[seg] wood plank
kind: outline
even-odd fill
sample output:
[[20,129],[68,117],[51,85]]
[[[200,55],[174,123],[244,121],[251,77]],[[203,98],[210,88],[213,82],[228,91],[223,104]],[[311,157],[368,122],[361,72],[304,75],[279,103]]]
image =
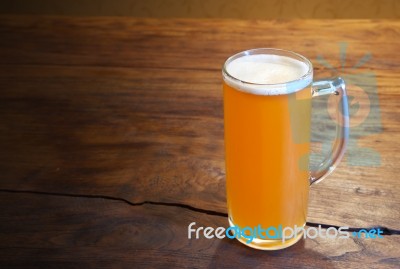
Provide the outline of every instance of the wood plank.
[[103,199],[94,199],[45,195],[13,193],[0,193],[0,267],[5,268],[46,268],[51,267],[74,268],[108,268],[112,267],[125,268],[232,268],[232,263],[239,268],[250,267],[273,268],[358,268],[360,262],[369,268],[396,268],[399,262],[400,235],[385,236],[381,239],[306,239],[283,251],[267,252],[250,249],[235,240],[226,239],[187,239],[187,225],[195,220],[197,226],[227,227],[226,218],[204,214],[176,207],[148,205],[132,206],[125,203]]
[[[24,17],[2,16],[0,22],[0,172],[0,267],[140,267],[189,267],[232,268],[233,264],[239,267],[286,268],[357,268],[362,264],[369,268],[397,268],[400,261],[400,235],[387,235],[382,240],[350,239],[345,241],[324,239],[304,240],[285,251],[271,252],[254,251],[232,240],[190,240],[186,238],[187,226],[192,220],[203,226],[227,226],[227,218],[193,211],[190,207],[226,212],[224,170],[222,105],[220,69],[225,58],[235,52],[252,47],[279,47],[298,51],[314,61],[317,78],[341,74],[373,73],[376,78],[380,116],[374,115],[367,124],[353,130],[359,146],[374,148],[381,156],[381,166],[352,166],[348,161],[341,164],[330,178],[311,188],[308,222],[359,227],[383,226],[399,230],[400,185],[397,179],[399,173],[400,119],[398,115],[399,56],[393,52],[399,47],[400,21],[347,20],[341,21],[290,21],[174,20],[110,18]],[[340,66],[339,41],[348,42],[346,64],[338,71],[328,68],[317,61],[318,55],[323,55],[335,68]],[[326,119],[316,117],[317,136],[326,135],[332,128],[326,125]],[[182,204],[182,207],[142,204],[143,200]],[[360,68],[352,68],[368,52],[374,57]],[[6,190],[32,190],[37,194],[12,192]],[[325,109],[321,98],[314,103],[316,108]],[[131,205],[117,199],[125,199],[138,205]],[[363,82],[363,86],[376,86],[371,82]],[[44,195],[45,191],[59,195]],[[369,157],[361,154],[359,160]]]
[[[0,188],[11,189],[23,189],[67,193],[108,195],[138,202],[146,200],[165,202],[178,202],[201,208],[226,212],[223,149],[222,97],[220,87],[220,73],[212,70],[199,71],[167,69],[157,72],[136,68],[40,66],[10,66],[0,70],[0,86],[3,90],[0,112],[2,119],[0,138],[0,167],[1,175]],[[364,137],[361,142],[374,148],[381,154],[382,166],[355,168],[342,163],[332,176],[320,184],[311,187],[311,193],[308,220],[313,222],[360,227],[383,226],[399,230],[399,200],[400,188],[397,180],[399,156],[399,118],[394,116],[399,105],[397,101],[399,94],[394,85],[400,80],[399,76],[389,77],[386,71],[376,70],[378,79],[388,84],[384,92],[379,92],[384,132]]]
[[268,21],[248,20],[231,20],[211,19],[207,20],[185,19],[164,20],[158,19],[104,17],[100,18],[75,17],[21,16],[8,16],[2,15],[0,26],[0,63],[17,64],[87,65],[108,66],[146,67],[150,68],[209,69],[219,70],[227,57],[243,50],[260,47],[274,47],[296,51],[313,60],[322,55],[334,66],[340,66],[338,42],[348,42],[348,56],[345,67],[353,67],[366,53],[372,53],[373,59],[366,65],[370,69],[398,70],[400,66],[399,56],[395,52],[399,42],[400,24],[399,20],[274,20]]

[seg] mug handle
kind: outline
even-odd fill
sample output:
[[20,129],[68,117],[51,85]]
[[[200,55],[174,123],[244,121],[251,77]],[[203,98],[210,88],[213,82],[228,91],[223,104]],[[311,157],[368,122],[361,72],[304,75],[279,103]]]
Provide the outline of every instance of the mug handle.
[[349,118],[348,101],[345,87],[345,83],[343,79],[339,77],[329,80],[323,80],[312,82],[312,96],[313,98],[324,95],[334,95],[338,97],[338,103],[341,103],[341,108],[336,111],[336,138],[332,148],[328,155],[318,167],[315,171],[310,171],[310,185],[321,181],[331,174],[342,159],[344,155],[349,137]]

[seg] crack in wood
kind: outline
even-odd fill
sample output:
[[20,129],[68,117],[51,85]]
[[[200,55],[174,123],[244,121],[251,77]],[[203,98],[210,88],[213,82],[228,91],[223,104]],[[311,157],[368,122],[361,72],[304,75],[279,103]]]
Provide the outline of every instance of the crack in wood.
[[[136,202],[132,202],[128,200],[123,198],[110,196],[106,195],[97,195],[77,194],[39,191],[25,190],[0,189],[0,192],[7,193],[13,193],[34,194],[56,196],[68,197],[81,198],[89,198],[110,200],[123,202],[131,206],[141,206],[147,204],[151,205],[166,206],[177,207],[209,215],[223,217],[228,217],[227,213],[220,212],[212,210],[203,209],[195,207],[181,203],[165,202],[148,201]],[[343,231],[354,232],[358,232],[362,230],[378,229],[378,228],[382,231],[382,235],[400,235],[400,230],[392,229],[388,228],[384,226],[372,226],[374,227],[362,228],[350,227],[347,229],[342,229]],[[338,229],[342,226],[325,224],[321,223],[310,222],[306,222],[306,225],[310,227],[314,227],[318,228],[319,226],[324,229],[331,227]]]

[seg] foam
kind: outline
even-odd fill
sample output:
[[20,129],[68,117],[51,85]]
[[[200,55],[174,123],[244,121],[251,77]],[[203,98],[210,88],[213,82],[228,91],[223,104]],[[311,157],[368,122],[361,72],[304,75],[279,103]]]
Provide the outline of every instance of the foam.
[[259,95],[277,95],[286,94],[300,90],[308,86],[312,80],[312,71],[309,75],[305,76],[309,69],[308,65],[301,61],[285,56],[265,54],[259,54],[257,55],[246,55],[231,61],[225,67],[226,72],[232,77],[230,77],[224,74],[224,79],[227,84],[239,90]]

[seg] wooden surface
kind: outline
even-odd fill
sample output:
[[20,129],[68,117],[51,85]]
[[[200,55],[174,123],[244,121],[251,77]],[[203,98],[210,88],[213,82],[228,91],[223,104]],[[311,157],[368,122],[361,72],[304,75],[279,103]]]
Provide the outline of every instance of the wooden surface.
[[[100,18],[22,17],[2,16],[0,22],[0,250],[0,267],[117,268],[362,268],[398,268],[400,264],[400,188],[399,173],[400,120],[399,113],[400,57],[397,51],[400,44],[400,21],[345,20],[335,21],[263,21]],[[376,76],[380,115],[372,118],[368,125],[355,131],[360,137],[357,141],[359,147],[371,147],[380,154],[380,165],[371,166],[354,166],[345,160],[328,179],[311,187],[308,220],[310,227],[319,224],[345,226],[353,228],[382,227],[386,233],[383,239],[307,239],[284,251],[266,252],[250,249],[233,240],[187,240],[187,226],[194,221],[200,226],[227,227],[224,166],[221,76],[220,68],[227,57],[241,50],[259,47],[276,47],[297,51],[313,61],[316,77],[320,78],[337,74],[316,61],[320,54],[334,67],[340,68],[339,42],[347,42],[347,58],[340,74],[371,72]],[[368,52],[374,58],[354,71],[352,67]],[[379,125],[382,131],[362,136]],[[369,157],[360,155],[361,163]],[[333,131],[319,127],[323,133]]]
[[129,0],[104,0],[100,1],[96,0],[73,1],[63,0],[54,1],[48,0],[14,0],[12,1],[0,1],[0,14],[36,14],[82,16],[121,16],[161,18],[220,18],[243,19],[296,19],[308,18],[321,19],[341,19],[350,18],[367,19],[371,18],[390,19],[400,19],[400,2],[396,0],[308,0],[292,1],[270,0],[258,1],[251,3],[245,0],[216,0],[212,1],[190,0],[168,0],[167,4],[164,0],[149,0],[145,1]]

